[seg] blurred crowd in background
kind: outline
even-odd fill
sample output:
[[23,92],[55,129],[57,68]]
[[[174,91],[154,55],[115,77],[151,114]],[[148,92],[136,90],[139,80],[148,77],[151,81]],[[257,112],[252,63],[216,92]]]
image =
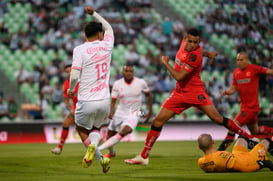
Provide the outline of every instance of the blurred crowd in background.
[[[166,54],[173,60],[189,23],[185,22],[183,18],[173,18],[174,10],[166,16],[161,15],[160,9],[154,8],[152,0],[55,0],[51,1],[47,0],[17,0],[6,1],[0,1],[0,36],[2,48],[8,51],[8,55],[14,55],[13,61],[21,62],[13,64],[17,65],[13,80],[19,86],[20,90],[27,84],[30,89],[37,89],[38,98],[30,103],[38,105],[31,109],[41,111],[42,115],[34,115],[34,118],[53,118],[47,115],[58,109],[61,113],[60,117],[64,116],[66,112],[63,100],[62,84],[65,79],[64,66],[72,61],[73,48],[85,41],[83,31],[84,24],[93,19],[84,12],[84,7],[90,5],[110,22],[114,30],[115,36],[115,48],[113,54],[111,77],[111,82],[121,78],[121,66],[126,62],[130,62],[135,65],[135,75],[142,77],[147,81],[153,93],[154,111],[156,113],[161,104],[174,88],[176,81],[170,77],[165,68],[161,65],[159,57]],[[239,99],[238,94],[223,97],[220,93],[232,84],[232,73],[236,65],[236,56],[230,54],[213,42],[218,41],[225,45],[225,40],[231,40],[234,46],[231,51],[236,52],[241,49],[247,50],[252,63],[273,68],[273,2],[264,0],[254,0],[250,1],[242,0],[209,0],[205,9],[196,12],[193,17],[195,26],[203,32],[201,47],[209,51],[216,51],[220,54],[213,61],[204,57],[202,77],[207,91],[220,113],[226,116],[231,114],[233,119],[238,107]],[[260,76],[260,96],[262,103],[260,116],[273,119],[273,106],[272,102],[273,76]],[[0,119],[6,117],[12,120],[19,116],[24,116],[26,109],[21,110],[23,104],[28,103],[29,99],[25,99],[26,102],[22,102],[13,98],[6,97],[2,91],[0,102]],[[194,110],[175,117],[179,120],[189,120],[203,117],[201,112]],[[170,7],[169,3],[175,3],[179,6],[187,1],[161,0],[162,6]],[[3,54],[1,61],[8,61]],[[6,72],[5,67],[1,67],[1,71]],[[211,40],[213,34],[217,40]],[[34,52],[27,58],[28,52]],[[16,26],[20,21],[22,26]],[[217,38],[225,36],[224,40]],[[44,113],[50,109],[48,114]],[[271,106],[263,106],[267,104]]]

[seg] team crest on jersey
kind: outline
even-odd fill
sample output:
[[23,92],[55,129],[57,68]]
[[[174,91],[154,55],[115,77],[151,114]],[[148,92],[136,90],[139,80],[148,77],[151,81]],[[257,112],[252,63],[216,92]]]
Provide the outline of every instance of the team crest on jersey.
[[241,117],[245,117],[246,113],[245,111],[242,111],[240,115]]
[[246,72],[246,76],[250,77],[251,76],[251,72]]
[[190,55],[189,59],[194,62],[196,61],[197,57],[198,56],[194,54],[190,54]]
[[198,95],[198,100],[201,102],[206,103],[207,102],[206,98],[203,94],[199,94],[201,95]]

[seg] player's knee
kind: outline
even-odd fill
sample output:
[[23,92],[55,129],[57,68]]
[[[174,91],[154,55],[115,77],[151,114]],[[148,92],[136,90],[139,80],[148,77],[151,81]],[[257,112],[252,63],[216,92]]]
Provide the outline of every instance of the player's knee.
[[152,125],[154,125],[156,127],[162,127],[164,124],[164,119],[161,119],[161,118],[157,116],[153,118],[152,121]]
[[131,127],[127,126],[126,126],[121,130],[120,130],[119,134],[123,137],[131,133],[133,132],[131,131],[133,131]]

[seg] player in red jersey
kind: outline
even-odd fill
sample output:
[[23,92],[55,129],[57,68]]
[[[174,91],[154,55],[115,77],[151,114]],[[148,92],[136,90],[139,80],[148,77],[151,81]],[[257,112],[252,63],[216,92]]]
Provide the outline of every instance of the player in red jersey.
[[[273,135],[273,128],[266,126],[258,126],[257,116],[260,109],[259,104],[258,96],[259,78],[259,74],[264,74],[273,75],[273,69],[268,69],[268,68],[252,64],[249,64],[249,60],[247,52],[241,52],[237,54],[237,60],[238,68],[235,69],[233,73],[233,81],[231,86],[229,89],[222,92],[222,95],[232,95],[238,90],[241,102],[241,109],[237,116],[236,115],[235,122],[240,126],[247,125],[248,129],[250,130],[251,134],[262,134]],[[220,151],[225,150],[233,141],[235,137],[235,133],[233,131],[229,131],[225,139],[220,145],[218,149]]]
[[78,83],[77,85],[74,92],[72,97],[71,98],[73,104],[71,105],[70,101],[70,97],[68,96],[67,91],[69,88],[69,83],[71,68],[72,65],[70,64],[65,66],[65,70],[67,78],[64,83],[63,86],[63,90],[64,102],[67,108],[70,112],[64,119],[63,124],[63,126],[61,134],[60,142],[57,147],[54,148],[50,151],[53,153],[57,155],[60,155],[62,151],[64,143],[68,136],[69,132],[69,126],[73,124],[75,124],[74,117],[75,119],[74,114],[76,106],[77,101]]
[[240,128],[233,120],[224,117],[219,114],[216,109],[214,105],[206,93],[203,83],[200,77],[200,73],[202,69],[202,55],[207,56],[210,58],[214,58],[216,56],[215,52],[202,52],[200,45],[200,33],[196,28],[192,28],[187,31],[187,35],[182,41],[180,48],[176,55],[175,63],[174,68],[169,64],[169,57],[163,55],[161,58],[162,63],[164,64],[170,73],[177,81],[175,89],[168,99],[164,102],[160,110],[157,115],[153,118],[151,128],[147,135],[144,147],[141,154],[132,159],[125,160],[126,163],[131,164],[140,164],[147,165],[149,161],[148,159],[149,153],[160,134],[163,126],[168,120],[176,114],[179,114],[192,106],[199,108],[202,111],[207,114],[208,117],[216,123],[224,126],[227,128],[248,138],[253,138],[253,137]]

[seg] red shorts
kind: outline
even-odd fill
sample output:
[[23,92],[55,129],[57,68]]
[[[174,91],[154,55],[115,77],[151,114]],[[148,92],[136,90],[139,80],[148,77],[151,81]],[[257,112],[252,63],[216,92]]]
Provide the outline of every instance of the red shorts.
[[203,91],[192,93],[193,92],[185,93],[178,93],[175,91],[173,91],[173,92],[165,101],[162,106],[163,107],[176,113],[177,114],[179,114],[185,110],[193,106],[198,108],[201,107],[208,105],[213,105],[213,103],[205,92]]
[[238,114],[235,119],[240,123],[243,125],[252,124],[256,124],[258,121],[257,116],[258,112],[257,111],[247,110],[245,109],[241,109],[239,113]]

